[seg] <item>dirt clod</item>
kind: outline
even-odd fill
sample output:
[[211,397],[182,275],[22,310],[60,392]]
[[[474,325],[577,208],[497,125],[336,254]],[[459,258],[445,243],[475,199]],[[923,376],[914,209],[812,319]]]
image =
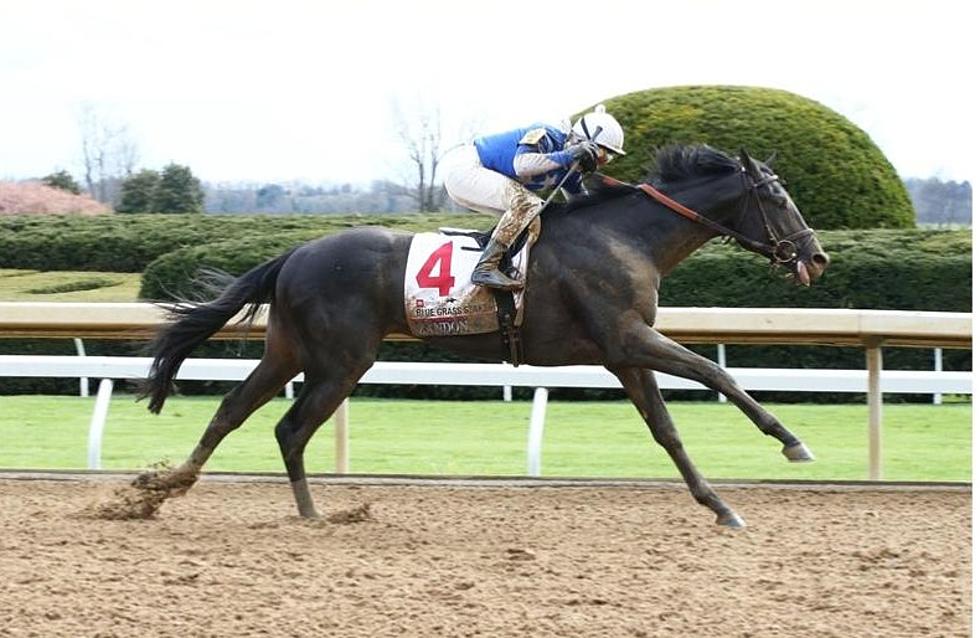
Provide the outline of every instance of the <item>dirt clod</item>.
[[352,509],[344,510],[334,513],[326,518],[330,523],[346,525],[351,524],[360,523],[373,520],[370,503],[365,503]]
[[108,497],[87,507],[82,514],[95,518],[110,520],[149,519],[155,517],[164,503],[170,498],[183,495],[197,481],[197,474],[172,468],[158,463],[154,468],[139,475],[128,485],[115,488]]

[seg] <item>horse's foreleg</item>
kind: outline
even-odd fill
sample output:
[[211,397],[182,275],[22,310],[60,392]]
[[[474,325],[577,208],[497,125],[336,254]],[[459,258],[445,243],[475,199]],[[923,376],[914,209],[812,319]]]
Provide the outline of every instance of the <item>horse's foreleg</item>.
[[717,516],[716,523],[736,528],[744,527],[744,522],[718,495],[698,471],[684,449],[678,433],[667,410],[653,373],[649,370],[638,368],[609,368],[621,382],[629,397],[642,416],[657,443],[665,449],[680,472],[696,501],[714,512]]
[[797,462],[814,460],[811,452],[795,435],[782,425],[776,417],[767,411],[741,388],[727,371],[711,360],[700,356],[645,325],[631,334],[623,353],[623,358],[631,365],[651,369],[696,381],[715,391],[722,393],[748,417],[764,434],[774,437],[783,444],[782,453],[791,461]]

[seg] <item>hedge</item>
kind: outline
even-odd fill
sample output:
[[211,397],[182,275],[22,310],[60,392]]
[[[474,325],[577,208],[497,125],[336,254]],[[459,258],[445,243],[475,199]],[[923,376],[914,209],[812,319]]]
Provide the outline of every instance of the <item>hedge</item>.
[[472,214],[421,214],[393,216],[363,215],[169,215],[144,214],[85,217],[74,215],[22,215],[0,216],[0,268],[51,270],[126,272],[141,272],[155,259],[175,250],[238,238],[312,237],[360,225],[380,225],[411,230],[433,229],[442,225],[467,225],[485,229],[491,217]]
[[774,152],[778,153],[772,167],[783,179],[793,199],[813,227],[821,229],[915,227],[915,213],[907,192],[893,166],[865,132],[839,114],[817,102],[786,91],[765,88],[729,86],[682,86],[634,92],[604,100],[607,110],[623,125],[628,155],[609,165],[605,172],[620,179],[636,183],[648,174],[651,150],[670,144],[705,143],[733,154],[743,146],[755,157],[764,160]]
[[[873,308],[914,310],[971,311],[971,231],[914,230],[881,230],[873,231],[825,231],[818,233],[825,250],[833,260],[825,275],[808,289],[779,280],[783,271],[772,272],[763,258],[715,239],[678,266],[662,283],[660,304],[674,306]],[[181,249],[160,257],[145,269],[141,294],[147,299],[166,299],[174,292],[184,296],[195,291],[191,281],[201,267],[218,268],[236,275],[306,239],[305,233],[296,232],[276,236],[227,241]]]

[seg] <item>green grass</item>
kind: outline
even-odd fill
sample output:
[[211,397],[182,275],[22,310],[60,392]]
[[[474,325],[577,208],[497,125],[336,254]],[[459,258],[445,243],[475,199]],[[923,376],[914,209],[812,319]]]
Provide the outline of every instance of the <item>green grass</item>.
[[130,302],[137,301],[141,275],[137,273],[83,272],[42,272],[30,270],[0,269],[0,301],[110,302]]
[[[350,453],[352,473],[386,473],[485,475],[524,475],[529,402],[450,402],[355,399],[350,408]],[[818,458],[815,464],[791,464],[782,459],[777,442],[760,434],[736,408],[727,404],[677,402],[669,406],[689,453],[708,478],[813,479],[867,479],[867,411],[864,405],[773,405],[770,409],[808,444]],[[545,476],[579,476],[677,478],[678,474],[665,454],[653,441],[631,405],[624,402],[551,403],[548,407],[542,467]],[[884,411],[884,478],[891,480],[971,480],[971,408],[970,404],[936,405],[886,405]],[[85,468],[87,433],[93,400],[74,397],[0,396],[0,468]],[[104,438],[103,467],[107,469],[140,469],[160,460],[181,461],[192,448],[219,402],[216,398],[171,398],[161,416],[152,416],[129,396],[121,395],[112,401]],[[208,470],[245,471],[283,471],[272,429],[289,402],[277,398],[226,439],[208,465]],[[333,430],[327,423],[314,438],[306,454],[309,472],[333,471]]]

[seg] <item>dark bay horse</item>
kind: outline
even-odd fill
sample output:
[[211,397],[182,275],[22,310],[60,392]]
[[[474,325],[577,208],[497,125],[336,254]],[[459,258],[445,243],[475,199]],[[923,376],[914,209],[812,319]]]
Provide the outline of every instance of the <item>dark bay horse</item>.
[[[669,453],[696,501],[716,512],[718,524],[741,528],[743,521],[704,480],[686,453],[663,400],[652,370],[692,379],[726,396],[764,433],[781,441],[783,454],[792,462],[813,459],[805,445],[735,383],[724,369],[657,332],[655,325],[660,279],[706,241],[723,233],[785,268],[804,286],[821,275],[830,260],[771,168],[742,151],[737,159],[706,146],[664,148],[657,155],[649,184],[668,196],[670,208],[636,186],[606,188],[581,203],[550,208],[542,214],[542,231],[529,265],[523,338],[526,363],[545,366],[602,364],[618,378],[656,440]],[[180,365],[191,352],[248,304],[254,316],[259,304],[270,303],[264,357],[252,373],[225,397],[192,453],[182,465],[156,478],[173,495],[186,493],[219,443],[301,371],[306,375],[300,393],[274,430],[301,517],[317,517],[304,470],[304,451],[311,436],[349,394],[374,362],[385,335],[408,332],[403,301],[403,283],[411,234],[375,227],[355,229],[309,242],[259,266],[230,283],[216,299],[204,305],[174,308],[176,321],[162,329],[151,346],[155,359],[144,389],[151,411],[160,412]],[[433,337],[430,341],[450,350],[500,361],[500,333],[471,336]]]

